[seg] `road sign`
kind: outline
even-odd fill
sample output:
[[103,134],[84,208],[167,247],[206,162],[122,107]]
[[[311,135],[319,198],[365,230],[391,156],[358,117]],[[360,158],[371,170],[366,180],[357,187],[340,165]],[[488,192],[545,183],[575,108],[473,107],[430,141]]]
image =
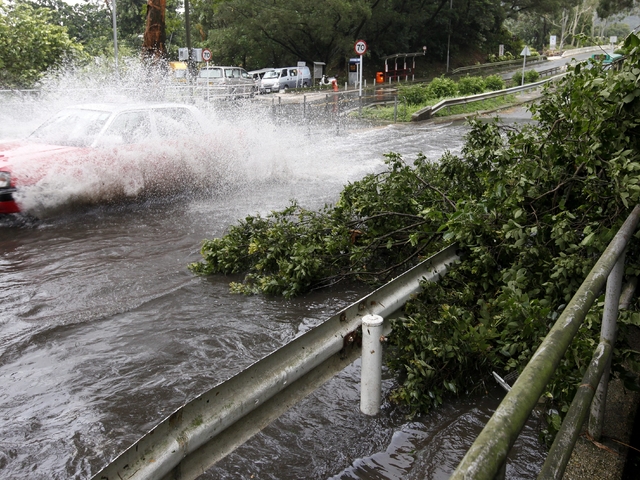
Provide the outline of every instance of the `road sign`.
[[526,46],[525,46],[522,51],[520,55],[523,56],[523,65],[522,76],[521,85],[524,85],[525,79],[525,75],[526,57],[531,55],[530,49]]
[[211,60],[212,56],[211,51],[208,49],[203,49],[202,52],[202,60],[206,62],[208,62]]
[[354,46],[354,48],[355,52],[359,55],[363,55],[365,54],[367,50],[367,46],[366,42],[362,40],[357,40]]

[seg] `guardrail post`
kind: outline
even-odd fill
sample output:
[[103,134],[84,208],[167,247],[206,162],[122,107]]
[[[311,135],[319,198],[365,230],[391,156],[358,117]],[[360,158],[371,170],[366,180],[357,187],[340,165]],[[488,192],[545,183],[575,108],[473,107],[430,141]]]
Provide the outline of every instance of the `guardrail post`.
[[378,315],[367,315],[362,318],[362,345],[361,390],[361,403],[360,407],[362,412],[367,415],[375,415],[379,412],[381,401],[382,349],[381,338],[383,334],[383,318]]
[[[623,252],[618,259],[607,279],[605,300],[601,330],[600,342],[607,341],[614,349],[616,334],[616,326],[619,306],[621,287],[624,270],[625,252]],[[588,430],[590,435],[596,440],[600,440],[602,432],[611,361],[610,357],[601,378],[592,402]]]

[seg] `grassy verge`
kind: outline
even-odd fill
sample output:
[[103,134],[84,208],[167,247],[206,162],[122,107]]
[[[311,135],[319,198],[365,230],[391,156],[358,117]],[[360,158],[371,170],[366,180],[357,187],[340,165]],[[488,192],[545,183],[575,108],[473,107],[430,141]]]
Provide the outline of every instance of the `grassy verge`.
[[[414,105],[407,105],[399,100],[396,113],[394,106],[373,106],[362,110],[361,118],[376,120],[403,122],[410,122],[412,114],[424,108],[429,105],[433,105],[442,100],[432,101],[428,104]],[[494,109],[514,103],[516,96],[512,94],[503,96],[446,108],[436,113],[434,117],[441,117]]]

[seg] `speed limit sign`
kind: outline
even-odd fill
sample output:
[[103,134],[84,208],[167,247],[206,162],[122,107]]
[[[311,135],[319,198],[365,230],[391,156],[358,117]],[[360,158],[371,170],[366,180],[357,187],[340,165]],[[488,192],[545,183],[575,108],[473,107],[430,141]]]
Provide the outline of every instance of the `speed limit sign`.
[[363,55],[365,54],[367,49],[367,45],[365,41],[363,40],[357,40],[354,47],[355,52],[359,55]]
[[203,49],[202,52],[202,60],[206,62],[208,62],[211,60],[212,56],[211,51],[208,49]]

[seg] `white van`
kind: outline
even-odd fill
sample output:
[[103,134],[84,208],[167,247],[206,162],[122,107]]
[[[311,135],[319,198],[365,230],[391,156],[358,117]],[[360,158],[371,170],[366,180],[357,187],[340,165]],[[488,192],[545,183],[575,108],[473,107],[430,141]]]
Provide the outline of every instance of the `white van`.
[[263,93],[277,92],[281,90],[285,91],[290,88],[310,87],[312,83],[311,73],[309,67],[291,67],[279,68],[265,73],[260,83],[260,92]]

